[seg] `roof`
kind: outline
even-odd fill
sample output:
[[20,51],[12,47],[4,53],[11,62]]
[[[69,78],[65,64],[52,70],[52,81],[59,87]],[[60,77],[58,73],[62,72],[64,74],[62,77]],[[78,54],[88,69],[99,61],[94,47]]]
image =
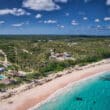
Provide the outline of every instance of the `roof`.
[[4,67],[0,67],[0,72],[5,70],[5,68]]

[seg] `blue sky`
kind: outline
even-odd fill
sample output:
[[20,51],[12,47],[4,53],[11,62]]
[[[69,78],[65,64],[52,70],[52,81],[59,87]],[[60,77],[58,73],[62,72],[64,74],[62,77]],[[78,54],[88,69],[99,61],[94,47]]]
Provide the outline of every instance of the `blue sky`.
[[0,0],[0,34],[61,34],[84,35],[110,35],[110,0]]

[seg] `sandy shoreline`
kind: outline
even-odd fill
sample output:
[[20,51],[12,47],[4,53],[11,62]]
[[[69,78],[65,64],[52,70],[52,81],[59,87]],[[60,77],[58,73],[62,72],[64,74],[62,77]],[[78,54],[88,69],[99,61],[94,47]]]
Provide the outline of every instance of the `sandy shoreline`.
[[94,75],[90,76],[86,78],[81,79],[81,80],[70,83],[66,86],[57,90],[57,91],[50,95],[47,99],[42,101],[36,105],[28,109],[28,110],[32,110],[37,109],[44,104],[49,101],[53,99],[57,96],[59,96],[60,93],[63,93],[64,90],[70,89],[70,87],[74,86],[74,85],[79,83],[83,83],[83,81],[87,81],[92,78],[96,78],[96,77],[101,75],[105,73],[107,71],[102,71],[104,72],[101,72],[97,74],[97,73]]
[[[47,98],[58,90],[65,87],[66,86],[71,83],[73,83],[77,81],[81,81],[79,80],[83,79],[93,76],[97,74],[100,74],[101,72],[110,71],[110,59],[106,59],[108,60],[103,60],[103,61],[86,66],[85,66],[80,69],[80,68],[77,70],[71,72],[71,73],[63,75],[62,77],[57,77],[59,78],[54,79],[51,81],[44,84],[31,89],[14,96],[8,99],[4,100],[0,102],[0,110],[26,110],[36,105],[37,104],[38,104],[44,100],[48,99]],[[10,101],[14,103],[9,103]],[[65,72],[64,70],[63,72]]]

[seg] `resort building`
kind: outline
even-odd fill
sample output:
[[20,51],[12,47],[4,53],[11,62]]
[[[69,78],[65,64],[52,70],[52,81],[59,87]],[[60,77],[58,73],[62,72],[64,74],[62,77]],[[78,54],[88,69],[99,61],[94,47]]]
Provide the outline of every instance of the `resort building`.
[[56,53],[52,50],[50,50],[51,54],[50,59],[55,59],[59,61],[70,60],[74,60],[74,59],[71,54],[67,53],[68,52],[60,53]]

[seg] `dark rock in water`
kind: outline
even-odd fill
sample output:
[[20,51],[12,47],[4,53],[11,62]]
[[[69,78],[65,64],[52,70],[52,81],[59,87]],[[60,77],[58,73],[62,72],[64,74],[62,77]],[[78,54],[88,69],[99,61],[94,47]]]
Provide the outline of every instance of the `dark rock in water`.
[[106,81],[110,81],[110,77],[102,77],[99,79]]
[[110,74],[106,74],[108,75],[105,75],[99,78],[102,80],[106,81],[110,81]]
[[77,102],[78,101],[82,101],[84,99],[80,97],[76,97]]
[[97,101],[93,101],[93,104],[97,103],[95,102]]

